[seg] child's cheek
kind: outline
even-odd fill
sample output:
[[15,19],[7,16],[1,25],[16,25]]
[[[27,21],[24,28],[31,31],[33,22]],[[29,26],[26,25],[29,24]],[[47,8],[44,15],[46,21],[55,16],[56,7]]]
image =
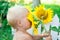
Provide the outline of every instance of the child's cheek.
[[30,28],[30,23],[26,18],[22,20],[22,23],[23,27]]
[[29,28],[30,28],[30,23],[27,19],[25,22],[26,27]]

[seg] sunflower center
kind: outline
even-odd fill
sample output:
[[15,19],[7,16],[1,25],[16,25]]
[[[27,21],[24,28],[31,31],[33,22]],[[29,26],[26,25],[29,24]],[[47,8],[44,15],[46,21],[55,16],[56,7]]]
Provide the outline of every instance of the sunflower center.
[[49,14],[44,14],[40,16],[40,19],[43,20],[47,19],[48,15]]

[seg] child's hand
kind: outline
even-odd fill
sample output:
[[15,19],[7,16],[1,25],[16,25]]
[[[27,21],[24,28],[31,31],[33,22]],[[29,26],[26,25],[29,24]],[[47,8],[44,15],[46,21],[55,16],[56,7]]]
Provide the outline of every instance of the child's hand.
[[51,34],[49,33],[50,32],[41,34],[41,37],[47,37]]
[[52,35],[51,37],[50,31],[45,34],[48,34],[47,38],[46,36],[46,40],[52,40]]
[[52,36],[50,34],[47,38],[46,36],[46,40],[52,40]]
[[34,40],[39,40],[40,38],[47,37],[50,35],[45,33],[44,34],[36,35],[33,36]]

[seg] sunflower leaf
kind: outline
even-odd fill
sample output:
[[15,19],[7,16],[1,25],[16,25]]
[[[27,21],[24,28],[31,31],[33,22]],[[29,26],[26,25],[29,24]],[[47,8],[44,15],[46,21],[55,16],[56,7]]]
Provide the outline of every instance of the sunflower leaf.
[[33,17],[35,22],[39,21],[37,17],[33,14],[32,15]]
[[58,30],[56,26],[52,27],[51,26],[51,30],[58,32]]
[[41,25],[41,34],[44,30],[44,27],[45,26]]
[[58,31],[60,32],[60,27],[59,25]]

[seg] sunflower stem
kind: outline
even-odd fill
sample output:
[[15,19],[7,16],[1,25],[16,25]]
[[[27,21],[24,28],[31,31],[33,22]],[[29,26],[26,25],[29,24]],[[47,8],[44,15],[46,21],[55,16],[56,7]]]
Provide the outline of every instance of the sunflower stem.
[[[58,31],[58,35],[59,37],[59,33]],[[57,40],[59,40],[58,37]]]

